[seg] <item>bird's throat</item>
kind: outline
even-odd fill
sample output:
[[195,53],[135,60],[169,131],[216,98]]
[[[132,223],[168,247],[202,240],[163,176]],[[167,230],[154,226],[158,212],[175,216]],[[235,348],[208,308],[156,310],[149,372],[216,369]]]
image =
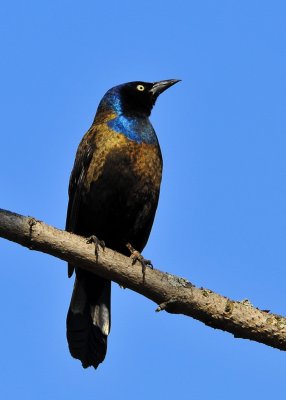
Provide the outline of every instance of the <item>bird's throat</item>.
[[107,124],[109,128],[116,132],[124,135],[130,140],[135,141],[138,143],[157,144],[158,142],[155,132],[148,118],[144,117],[129,117],[122,115],[120,115],[115,118],[108,121]]

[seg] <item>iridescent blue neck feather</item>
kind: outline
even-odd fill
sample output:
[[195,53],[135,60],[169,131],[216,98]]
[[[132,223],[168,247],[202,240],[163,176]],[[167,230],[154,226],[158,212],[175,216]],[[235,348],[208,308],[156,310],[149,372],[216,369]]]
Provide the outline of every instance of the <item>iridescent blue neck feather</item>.
[[119,116],[109,121],[108,121],[107,125],[113,130],[119,133],[123,134],[129,139],[138,143],[142,143],[155,144],[157,143],[157,138],[154,130],[148,118],[146,117],[137,117],[139,116],[131,117],[127,117],[123,115],[119,115]]
[[99,113],[103,111],[109,111],[116,116],[107,122],[108,127],[117,132],[125,135],[129,139],[138,143],[158,144],[158,142],[156,134],[148,117],[143,115],[138,115],[136,112],[132,113],[128,113],[128,115],[124,115],[120,93],[120,86],[117,86],[106,93],[99,105],[98,112]]
[[98,109],[100,110],[111,111],[119,115],[123,112],[122,107],[122,103],[120,93],[120,89],[122,85],[119,85],[107,91],[100,103]]

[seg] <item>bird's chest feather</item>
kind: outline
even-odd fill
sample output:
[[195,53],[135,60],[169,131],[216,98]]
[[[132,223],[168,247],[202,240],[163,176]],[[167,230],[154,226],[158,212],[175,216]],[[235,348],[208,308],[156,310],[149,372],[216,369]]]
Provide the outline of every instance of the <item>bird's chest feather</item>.
[[158,143],[153,144],[131,140],[122,134],[107,130],[104,132],[101,130],[96,139],[96,149],[89,168],[86,181],[89,187],[86,188],[88,193],[92,194],[93,199],[100,193],[100,198],[105,200],[107,203],[115,201],[122,204],[124,203],[128,207],[129,203],[139,203],[158,198],[162,172],[162,162],[160,150]]
[[102,129],[97,137],[96,148],[85,181],[85,187],[82,193],[82,225],[80,229],[86,233],[95,234],[103,239],[108,246],[122,252],[126,252],[125,244],[130,241],[140,252],[145,245],[149,235],[156,210],[159,196],[162,170],[162,162],[159,144],[138,143],[129,139],[125,135],[106,132],[103,136]]

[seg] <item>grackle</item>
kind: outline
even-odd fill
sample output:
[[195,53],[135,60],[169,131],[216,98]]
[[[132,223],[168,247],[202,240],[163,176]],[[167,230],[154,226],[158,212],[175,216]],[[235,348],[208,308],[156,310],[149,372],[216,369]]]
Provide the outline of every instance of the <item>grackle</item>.
[[[125,255],[130,255],[129,247],[141,252],[146,244],[152,227],[159,196],[162,171],[162,158],[157,136],[148,118],[159,95],[180,80],[166,80],[153,83],[133,82],[120,85],[108,90],[102,99],[91,127],[82,139],[78,148],[69,184],[69,199],[66,224],[66,230],[87,237],[91,237],[100,244],[102,239],[106,246]],[[80,269],[80,265],[68,265],[68,275],[71,276],[75,268],[76,277],[67,319],[67,338],[71,355],[82,362],[84,369],[92,365],[95,369],[105,358],[107,346],[107,339],[110,329],[110,304],[111,282],[92,273]]]

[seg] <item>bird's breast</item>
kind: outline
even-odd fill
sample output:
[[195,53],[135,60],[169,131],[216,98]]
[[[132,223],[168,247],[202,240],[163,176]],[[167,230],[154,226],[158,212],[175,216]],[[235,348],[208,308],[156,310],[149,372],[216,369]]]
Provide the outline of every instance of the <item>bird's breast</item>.
[[151,193],[159,191],[161,181],[162,169],[162,161],[160,149],[158,144],[141,143],[131,140],[123,134],[107,130],[102,133],[102,129],[97,135],[96,142],[96,150],[92,158],[87,174],[86,185],[102,181],[114,191],[119,190],[124,187],[124,192],[128,191],[137,191],[139,195],[146,191]]
[[86,235],[95,234],[104,240],[106,245],[125,254],[126,250],[125,244],[129,242],[141,252],[144,247],[148,238],[156,211],[159,196],[162,170],[162,161],[160,149],[158,144],[140,143],[130,139],[123,134],[115,132],[109,129],[98,129],[94,145],[95,150],[88,168],[81,199],[81,205],[82,214],[80,230]]

